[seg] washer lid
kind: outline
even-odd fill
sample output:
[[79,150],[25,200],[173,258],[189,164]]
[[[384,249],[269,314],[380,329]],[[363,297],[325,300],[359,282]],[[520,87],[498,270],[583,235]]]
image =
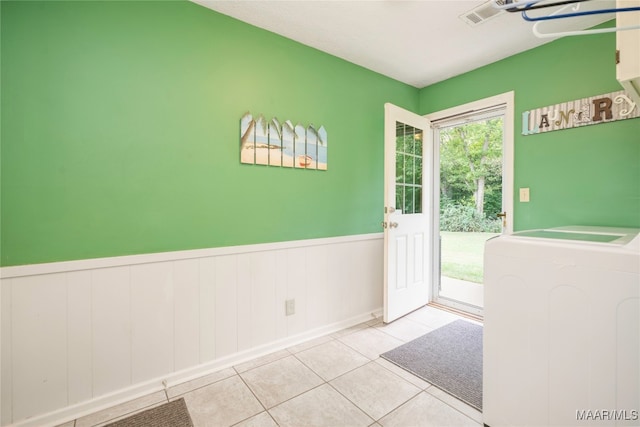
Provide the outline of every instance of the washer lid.
[[566,240],[600,243],[606,243],[623,246],[638,239],[640,230],[631,228],[601,227],[575,226],[568,226],[564,227],[558,227],[546,229],[533,230],[529,230],[513,233],[514,236]]

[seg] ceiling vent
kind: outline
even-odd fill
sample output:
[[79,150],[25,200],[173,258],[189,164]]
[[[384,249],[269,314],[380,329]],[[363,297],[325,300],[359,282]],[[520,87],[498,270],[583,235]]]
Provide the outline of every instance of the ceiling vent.
[[489,0],[489,1],[459,16],[466,23],[471,26],[476,26],[494,17],[504,13],[504,10],[494,7],[494,4],[502,5],[505,4],[505,0]]

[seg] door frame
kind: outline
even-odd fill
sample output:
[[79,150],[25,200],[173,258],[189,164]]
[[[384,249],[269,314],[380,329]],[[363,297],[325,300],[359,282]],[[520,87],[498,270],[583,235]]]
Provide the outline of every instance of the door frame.
[[[479,111],[503,104],[505,105],[503,143],[503,210],[506,214],[506,225],[503,229],[503,233],[509,233],[513,232],[514,206],[514,125],[514,90],[474,101],[425,115],[432,123],[447,118]],[[432,255],[432,288],[430,294],[430,302],[437,302],[436,297],[438,293],[436,288],[440,283],[440,257],[439,202],[440,198],[439,189],[434,188],[439,179],[436,180],[436,170],[439,174],[439,150],[436,146],[436,130],[432,125],[431,134],[433,150],[432,158],[434,162],[432,166],[431,188],[433,212],[431,216],[432,222],[433,247],[431,251]],[[445,298],[441,298],[450,307],[481,316],[484,309]]]

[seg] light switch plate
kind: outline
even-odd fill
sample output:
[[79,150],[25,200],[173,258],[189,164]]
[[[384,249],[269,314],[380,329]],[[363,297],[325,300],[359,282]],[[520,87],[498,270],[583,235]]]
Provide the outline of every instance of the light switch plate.
[[530,189],[528,188],[520,188],[519,191],[519,198],[520,202],[529,202],[530,200]]

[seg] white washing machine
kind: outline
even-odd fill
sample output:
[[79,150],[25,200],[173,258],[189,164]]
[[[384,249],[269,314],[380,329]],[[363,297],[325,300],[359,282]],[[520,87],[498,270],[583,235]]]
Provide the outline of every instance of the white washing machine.
[[484,264],[483,422],[490,427],[513,426],[639,426],[640,420],[640,230],[602,227],[563,227],[554,229],[525,231],[494,238],[486,242]]

